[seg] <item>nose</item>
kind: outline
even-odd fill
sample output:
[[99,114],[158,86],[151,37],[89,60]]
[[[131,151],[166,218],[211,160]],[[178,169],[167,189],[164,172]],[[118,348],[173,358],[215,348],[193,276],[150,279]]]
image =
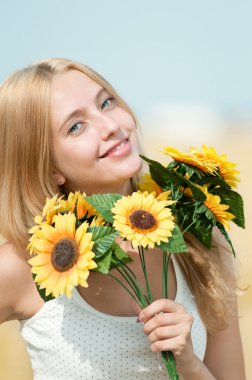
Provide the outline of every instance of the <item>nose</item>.
[[119,129],[119,124],[116,120],[112,118],[108,115],[106,115],[103,113],[99,113],[99,115],[97,115],[94,121],[95,124],[99,131],[102,140],[107,140],[110,136],[115,134]]

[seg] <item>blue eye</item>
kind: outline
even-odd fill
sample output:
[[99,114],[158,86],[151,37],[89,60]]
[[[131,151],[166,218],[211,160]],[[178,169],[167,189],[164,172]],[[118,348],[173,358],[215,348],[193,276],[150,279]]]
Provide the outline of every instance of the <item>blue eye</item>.
[[106,108],[108,108],[112,106],[114,102],[115,98],[114,100],[114,96],[113,98],[112,96],[108,98],[103,101],[101,107],[102,110]]
[[82,128],[82,124],[81,122],[77,122],[68,129],[68,134],[74,134],[78,133],[81,129]]

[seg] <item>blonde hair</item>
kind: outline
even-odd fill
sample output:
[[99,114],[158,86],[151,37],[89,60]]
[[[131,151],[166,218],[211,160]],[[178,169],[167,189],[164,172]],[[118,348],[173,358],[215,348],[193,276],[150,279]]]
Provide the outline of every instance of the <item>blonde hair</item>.
[[61,188],[54,183],[53,172],[54,167],[52,150],[50,105],[52,82],[56,75],[72,70],[77,70],[85,74],[108,91],[118,102],[121,106],[129,112],[137,124],[136,117],[130,108],[121,98],[109,83],[100,75],[85,65],[66,59],[54,58],[36,62],[26,68],[12,74],[0,87],[0,166],[1,170],[0,185],[0,234],[7,240],[21,247],[26,246],[28,237],[27,233],[33,222],[34,215],[40,213],[45,203],[45,198],[61,192]]
[[[0,87],[0,166],[1,170],[0,183],[0,232],[4,238],[20,247],[26,247],[28,238],[28,231],[33,224],[33,216],[40,213],[45,203],[45,198],[61,193],[61,188],[55,184],[53,177],[54,168],[51,133],[51,124],[50,103],[52,82],[55,75],[71,70],[77,70],[85,74],[106,89],[116,98],[120,105],[130,113],[137,124],[136,118],[133,112],[104,78],[88,67],[73,61],[64,59],[48,59],[36,63],[11,75]],[[224,262],[223,257],[230,254],[226,252],[220,253],[220,239],[214,237],[214,244],[211,252],[207,252],[193,236],[187,235],[187,241],[191,254],[176,255],[178,260],[197,303],[200,314],[210,332],[226,326],[228,320],[229,308],[235,295],[235,277],[231,265]]]
[[218,230],[213,230],[212,249],[207,249],[195,237],[190,234],[185,234],[185,239],[190,253],[184,253],[176,255],[176,258],[191,290],[196,302],[201,317],[210,333],[214,333],[227,327],[234,312],[236,300],[236,286],[238,271],[230,248],[223,236]]

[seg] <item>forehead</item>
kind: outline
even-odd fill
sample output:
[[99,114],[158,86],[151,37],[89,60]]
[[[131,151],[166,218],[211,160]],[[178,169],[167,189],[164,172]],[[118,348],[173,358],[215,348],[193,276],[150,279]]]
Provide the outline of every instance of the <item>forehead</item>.
[[85,74],[79,71],[75,70],[69,70],[69,71],[62,73],[56,75],[53,80],[52,85],[52,100],[54,101],[63,99],[73,95],[91,96],[101,89],[103,87]]
[[51,98],[51,113],[53,122],[61,122],[70,114],[76,110],[84,109],[89,107],[88,106],[95,101],[97,95],[102,91],[103,87],[88,76],[80,71],[75,70],[71,70],[64,73],[58,74],[54,77],[52,85]]

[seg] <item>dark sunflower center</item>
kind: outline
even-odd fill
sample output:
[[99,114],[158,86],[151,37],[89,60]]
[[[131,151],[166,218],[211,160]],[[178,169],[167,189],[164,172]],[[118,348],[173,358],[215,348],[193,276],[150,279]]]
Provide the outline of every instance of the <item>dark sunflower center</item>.
[[155,229],[157,225],[157,221],[156,220],[152,214],[144,210],[136,210],[138,211],[134,211],[129,217],[132,228],[133,228],[139,231],[151,231]]
[[77,262],[78,256],[78,248],[76,243],[74,240],[67,238],[63,238],[56,243],[53,249],[51,256],[51,262],[54,268],[59,272],[64,272],[70,269]]

